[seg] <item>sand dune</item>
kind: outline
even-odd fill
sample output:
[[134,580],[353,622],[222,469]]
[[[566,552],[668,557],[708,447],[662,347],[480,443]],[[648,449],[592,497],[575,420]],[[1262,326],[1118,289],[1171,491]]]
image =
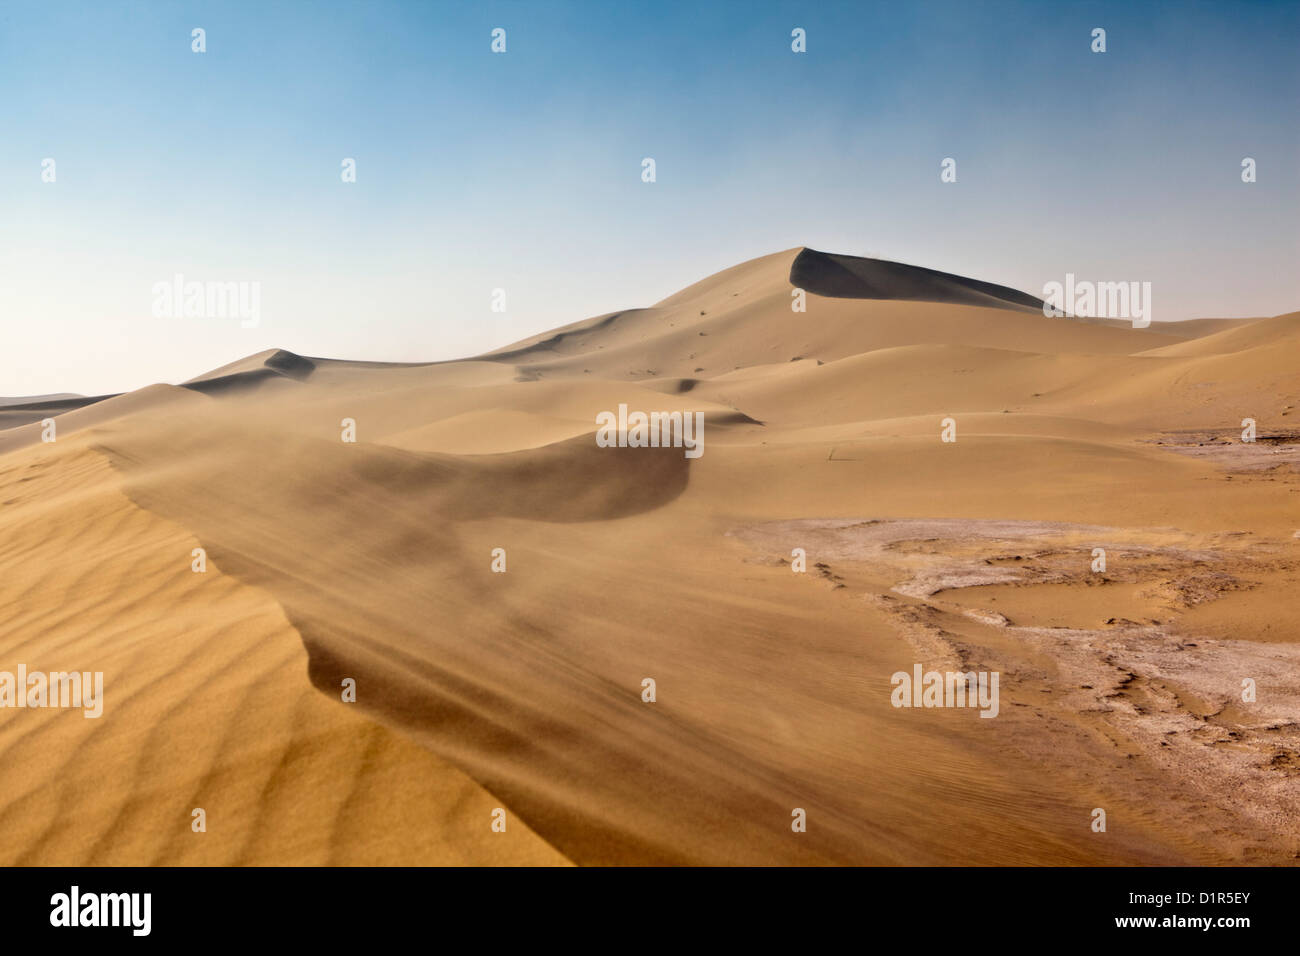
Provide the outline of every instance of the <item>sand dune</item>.
[[[413,364],[338,361],[271,349],[185,382],[60,408],[58,399],[0,408],[0,579],[15,613],[0,630],[0,666],[103,669],[108,688],[101,721],[56,711],[7,712],[0,731],[13,772],[0,792],[0,827],[11,863],[859,863],[918,864],[1288,862],[1300,851],[1293,706],[1300,702],[1296,466],[1232,439],[1248,415],[1284,454],[1300,381],[1293,367],[1299,316],[1131,327],[1044,317],[1037,298],[1002,286],[917,267],[795,249],[739,264],[650,306],[590,318],[465,361]],[[890,675],[913,666],[997,670],[1004,675],[1000,716],[891,707]],[[598,447],[596,415],[617,408],[704,413],[706,449]],[[1260,682],[1258,707],[1238,700],[1242,676]],[[196,805],[215,821],[203,835],[188,829]],[[1092,833],[1090,812],[1107,807],[1109,832]],[[56,417],[58,442],[42,443],[40,419]],[[190,572],[190,551],[205,547],[208,573]],[[808,573],[790,573],[792,549],[807,550]],[[1108,549],[1107,572],[1089,571],[1094,547]],[[807,313],[791,313],[792,287],[807,291]],[[494,807],[507,811],[507,832],[489,829]],[[356,704],[339,699],[345,678],[357,681]],[[807,833],[791,832],[794,809],[807,811]],[[946,417],[956,420],[957,442],[939,440]]]
[[53,393],[44,395],[20,397],[0,397],[0,407],[13,405],[42,404],[61,401],[81,399],[85,397],[71,393]]
[[108,400],[118,396],[112,395],[91,396],[61,395],[19,397],[0,401],[0,429],[8,429],[33,422],[37,422],[49,417],[62,415],[71,411]]
[[[0,474],[9,496],[0,512],[3,603],[10,611],[0,628],[6,670],[21,662],[52,669],[104,671],[104,716],[89,720],[76,710],[6,710],[0,733],[6,768],[0,790],[4,865],[328,864],[564,862],[517,819],[502,835],[477,825],[501,802],[422,748],[349,710],[335,693],[323,696],[306,683],[308,654],[274,598],[227,575],[215,559],[202,574],[192,572],[192,550],[201,544],[184,529],[136,507],[120,492],[120,480],[86,435],[5,455]],[[194,808],[206,810],[206,833],[191,830]]]

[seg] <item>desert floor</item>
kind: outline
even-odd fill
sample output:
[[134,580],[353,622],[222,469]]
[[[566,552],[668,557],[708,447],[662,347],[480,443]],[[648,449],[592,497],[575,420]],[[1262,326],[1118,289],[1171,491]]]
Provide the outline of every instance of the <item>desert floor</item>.
[[[104,716],[48,708],[0,710],[0,864],[1292,864],[1300,854],[1300,446],[1291,418],[1300,399],[1300,315],[1131,326],[1052,317],[954,278],[915,284],[866,260],[854,266],[795,249],[753,260],[706,279],[651,307],[600,316],[468,361],[396,366],[264,352],[179,386],[159,385],[93,402],[64,397],[0,408],[0,669],[104,671]],[[689,460],[680,448],[598,448],[595,416],[618,407],[705,412],[704,455]],[[1000,673],[1000,712],[892,707],[890,676],[914,668]],[[806,313],[791,312],[792,266],[809,289]],[[1258,441],[1242,442],[1242,419],[1257,420]],[[796,548],[807,552],[807,573],[791,572]],[[942,419],[955,421],[957,441],[941,441]],[[807,832],[791,830],[794,808],[806,811]],[[206,832],[191,830],[193,809],[206,810]],[[194,548],[206,549],[207,571],[193,572]],[[45,418],[56,419],[57,440],[41,441]],[[1093,832],[1093,809],[1106,810],[1106,832]]]

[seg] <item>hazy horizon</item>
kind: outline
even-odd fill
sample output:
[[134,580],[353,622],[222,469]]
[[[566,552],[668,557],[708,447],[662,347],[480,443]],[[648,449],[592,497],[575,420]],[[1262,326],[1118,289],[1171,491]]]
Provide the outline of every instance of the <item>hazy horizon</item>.
[[[1132,10],[1122,3],[866,6],[861,4],[659,5],[651,12],[580,3],[545,9],[507,3],[464,6],[140,4],[131,15],[85,3],[13,6],[0,36],[0,91],[10,108],[0,160],[0,308],[7,320],[0,395],[99,394],[182,380],[270,347],[335,358],[422,362],[467,357],[592,315],[649,305],[718,270],[796,245],[905,262],[1041,294],[1044,283],[1066,276],[1153,283],[1155,321],[1271,315],[1300,309],[1295,263],[1300,257],[1300,135],[1291,121],[1300,81],[1294,54],[1300,10],[1266,3],[1227,13],[1199,4]],[[254,329],[227,318],[156,318],[151,289],[179,274],[192,281],[259,283],[261,319]],[[956,158],[957,182],[940,182],[940,161]],[[1241,182],[1242,158],[1258,163],[1258,181]],[[793,28],[807,31],[807,53],[791,52]],[[1089,50],[1094,27],[1106,29],[1106,53]],[[507,30],[507,52],[492,53],[492,29]],[[356,183],[340,181],[343,159],[356,159]],[[642,182],[642,158],[656,159],[656,182]],[[205,29],[206,52],[191,50],[193,28]],[[492,312],[493,290],[506,290],[507,311]],[[56,181],[41,181],[44,159],[56,160]]]

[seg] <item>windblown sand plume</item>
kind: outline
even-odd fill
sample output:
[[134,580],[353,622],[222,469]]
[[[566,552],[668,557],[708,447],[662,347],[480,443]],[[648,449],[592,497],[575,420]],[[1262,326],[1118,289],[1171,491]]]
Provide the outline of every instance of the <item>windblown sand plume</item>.
[[[113,396],[4,399],[0,411],[0,666],[104,672],[103,717],[56,709],[9,710],[0,724],[0,854],[10,863],[1079,864],[1286,862],[1300,854],[1300,626],[1297,492],[1300,315],[1131,326],[1044,316],[1041,300],[999,285],[900,264],[795,248],[740,264],[650,306],[594,317],[465,361],[395,366],[263,352],[190,381]],[[896,707],[893,676],[914,669],[1000,674],[997,720],[972,709]],[[600,442],[600,418],[620,410],[699,414],[701,452]],[[1107,839],[1087,826],[1095,807],[1107,807]],[[1241,441],[1245,418],[1258,422],[1255,442]],[[206,833],[191,829],[193,809],[206,811]]]

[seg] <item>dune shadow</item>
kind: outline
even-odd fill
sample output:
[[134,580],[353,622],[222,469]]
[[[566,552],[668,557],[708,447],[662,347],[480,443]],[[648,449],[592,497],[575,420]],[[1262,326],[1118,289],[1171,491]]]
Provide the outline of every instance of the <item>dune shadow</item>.
[[792,263],[789,280],[792,285],[821,296],[836,298],[927,301],[944,303],[1041,310],[1044,303],[1038,298],[1008,287],[921,267],[883,260],[835,254],[804,248]]

